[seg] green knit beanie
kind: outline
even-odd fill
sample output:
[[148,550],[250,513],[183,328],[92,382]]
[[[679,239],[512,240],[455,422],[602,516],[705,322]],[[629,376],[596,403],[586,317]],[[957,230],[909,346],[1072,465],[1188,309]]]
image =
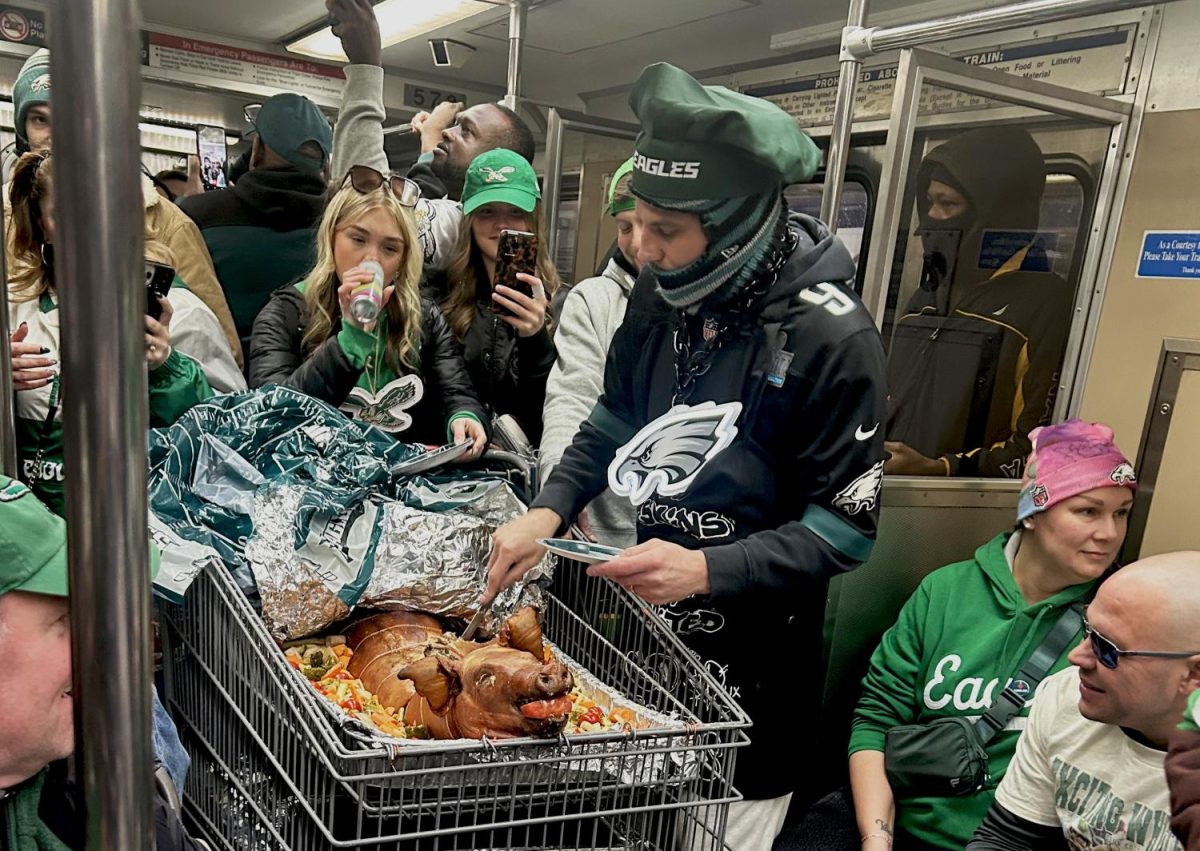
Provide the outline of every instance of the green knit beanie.
[[13,87],[14,121],[18,152],[23,153],[30,150],[25,128],[27,113],[31,106],[49,103],[51,89],[50,66],[50,55],[48,49],[42,48],[32,54],[23,65],[17,77]]

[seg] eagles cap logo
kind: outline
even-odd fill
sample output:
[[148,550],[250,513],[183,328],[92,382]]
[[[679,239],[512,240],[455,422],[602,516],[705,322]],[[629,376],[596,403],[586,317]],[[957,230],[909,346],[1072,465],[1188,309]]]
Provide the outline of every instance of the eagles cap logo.
[[1110,479],[1117,485],[1123,485],[1137,482],[1135,471],[1130,463],[1122,463],[1115,468],[1110,475]]
[[692,406],[684,405],[676,406],[641,429],[629,442],[619,449],[609,468],[609,486],[613,492],[626,497],[637,507],[654,494],[667,497],[685,493],[706,465],[733,442],[739,430],[734,424],[742,411],[741,401],[719,404],[708,402]]

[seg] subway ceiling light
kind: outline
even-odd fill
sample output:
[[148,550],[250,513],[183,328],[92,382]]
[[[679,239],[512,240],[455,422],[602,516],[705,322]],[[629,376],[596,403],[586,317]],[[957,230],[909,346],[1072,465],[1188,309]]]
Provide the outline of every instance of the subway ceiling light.
[[[488,0],[423,0],[417,3],[410,0],[384,0],[374,7],[384,48],[419,36],[496,7],[495,3]],[[322,59],[346,62],[347,58],[330,26],[324,27],[288,42],[285,47],[289,51]]]

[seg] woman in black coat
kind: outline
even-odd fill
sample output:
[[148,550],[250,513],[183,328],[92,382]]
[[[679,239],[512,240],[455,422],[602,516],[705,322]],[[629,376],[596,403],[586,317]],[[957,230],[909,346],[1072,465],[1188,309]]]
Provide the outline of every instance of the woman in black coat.
[[[277,290],[254,322],[250,353],[250,387],[279,382],[339,407],[349,415],[395,435],[398,440],[436,444],[472,440],[471,458],[480,456],[487,442],[486,414],[472,386],[460,350],[438,306],[419,295],[421,259],[413,210],[419,192],[411,182],[399,177],[386,178],[371,169],[356,165],[331,201],[319,227],[316,265],[303,282]],[[377,262],[384,272],[383,308],[376,321],[359,322],[349,313],[354,290],[372,279],[368,261]]]

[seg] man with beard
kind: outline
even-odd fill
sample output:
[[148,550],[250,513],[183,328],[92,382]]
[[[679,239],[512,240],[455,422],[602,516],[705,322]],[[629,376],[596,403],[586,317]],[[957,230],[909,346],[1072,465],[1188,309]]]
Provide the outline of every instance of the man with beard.
[[607,358],[602,395],[527,514],[496,531],[489,563],[489,596],[515,582],[545,554],[537,539],[559,534],[606,485],[635,507],[639,545],[587,572],[613,579],[659,609],[678,635],[745,708],[753,721],[750,746],[739,752],[735,785],[747,799],[730,807],[726,842],[741,851],[771,848],[795,792],[811,800],[823,780],[802,769],[813,749],[819,698],[794,701],[794,678],[778,668],[780,651],[806,661],[805,681],[819,684],[823,614],[828,579],[865,561],[874,543],[883,463],[884,357],[876,326],[846,283],[855,273],[845,245],[811,217],[787,213],[782,186],[811,179],[821,153],[790,116],[771,103],[698,82],[670,64],[655,64],[642,71],[629,100],[643,128],[635,145],[632,182],[641,272]]
[[419,184],[425,197],[460,199],[467,169],[476,156],[490,150],[504,148],[514,151],[532,164],[535,151],[534,137],[525,122],[512,110],[498,103],[487,103],[463,109],[460,104],[447,102],[439,105],[430,113],[419,113],[412,122],[415,131],[420,132],[422,153],[407,175]]

